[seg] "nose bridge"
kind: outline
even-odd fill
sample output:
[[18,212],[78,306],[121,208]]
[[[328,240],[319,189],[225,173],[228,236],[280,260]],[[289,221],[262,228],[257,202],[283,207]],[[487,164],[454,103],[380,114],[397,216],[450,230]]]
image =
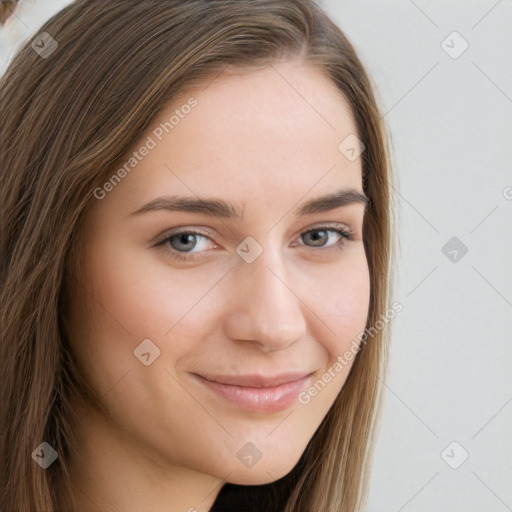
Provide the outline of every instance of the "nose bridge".
[[304,335],[306,330],[306,321],[303,314],[303,306],[298,292],[290,281],[290,268],[287,268],[285,256],[276,243],[271,247],[268,242],[262,252],[253,262],[249,263],[242,259],[236,265],[234,278],[240,287],[230,324],[231,330],[230,336],[234,339],[252,340],[269,349],[276,349],[283,348],[296,341]]

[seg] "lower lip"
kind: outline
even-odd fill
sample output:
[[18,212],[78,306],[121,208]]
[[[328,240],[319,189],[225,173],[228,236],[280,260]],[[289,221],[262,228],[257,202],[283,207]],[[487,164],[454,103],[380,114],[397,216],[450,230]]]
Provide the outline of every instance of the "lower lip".
[[194,375],[201,383],[225,400],[243,410],[261,412],[274,412],[286,409],[294,403],[299,393],[310,377],[310,374],[301,379],[274,387],[262,388],[256,388],[228,385],[210,381],[200,376]]

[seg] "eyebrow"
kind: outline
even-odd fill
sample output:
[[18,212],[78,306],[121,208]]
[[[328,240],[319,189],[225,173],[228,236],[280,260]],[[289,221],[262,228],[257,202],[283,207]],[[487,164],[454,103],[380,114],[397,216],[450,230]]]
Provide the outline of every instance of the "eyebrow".
[[[132,215],[139,215],[144,213],[163,210],[196,213],[200,213],[225,219],[240,222],[243,217],[243,211],[233,203],[224,200],[213,198],[166,196],[154,199],[139,209],[132,213]],[[310,200],[295,210],[294,213],[298,216],[324,212],[348,205],[360,203],[367,206],[369,202],[369,198],[363,193],[352,189],[345,189]]]

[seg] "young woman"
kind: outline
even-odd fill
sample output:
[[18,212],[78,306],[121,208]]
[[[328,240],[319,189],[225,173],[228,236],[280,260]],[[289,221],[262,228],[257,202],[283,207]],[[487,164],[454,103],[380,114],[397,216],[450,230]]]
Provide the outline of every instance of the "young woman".
[[386,363],[392,250],[392,185],[385,130],[369,79],[352,46],[324,12],[310,0],[146,0],[77,1],[52,18],[15,58],[0,82],[2,161],[2,454],[0,507],[3,512],[56,511],[223,511],[350,512],[361,511],[366,497]]

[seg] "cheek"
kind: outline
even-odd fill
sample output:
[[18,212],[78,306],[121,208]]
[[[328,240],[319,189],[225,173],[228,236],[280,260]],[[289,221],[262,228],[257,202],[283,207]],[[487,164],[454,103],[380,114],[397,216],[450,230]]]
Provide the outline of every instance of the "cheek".
[[346,381],[356,358],[360,341],[359,335],[365,330],[367,320],[370,296],[370,282],[368,269],[366,263],[352,266],[348,265],[342,270],[336,273],[336,279],[324,280],[310,300],[315,300],[315,311],[322,321],[318,323],[313,332],[313,336],[321,346],[324,354],[325,365],[309,388],[299,395],[299,403],[306,407],[311,415],[318,418],[323,418],[338,396]]
[[315,311],[328,328],[326,332],[331,334],[317,339],[323,339],[324,348],[333,356],[343,353],[366,327],[370,298],[370,283],[369,270],[365,259],[358,258],[353,263],[349,262],[337,271],[332,273],[331,277],[322,279],[313,293],[308,295],[315,305]]
[[370,296],[370,287],[369,278],[364,275],[357,275],[353,274],[346,277],[346,279],[335,289],[331,291],[333,298],[330,312],[337,327],[334,328],[344,341],[348,337],[352,338],[355,330],[358,333],[364,329],[367,320]]
[[[110,380],[114,380],[135,362],[140,365],[133,352],[143,340],[150,339],[161,351],[160,363],[167,362],[171,364],[194,349],[194,340],[200,339],[208,318],[212,313],[204,307],[209,304],[207,296],[228,268],[216,268],[209,272],[203,272],[200,279],[196,273],[185,270],[176,271],[167,266],[157,263],[151,258],[142,258],[134,251],[114,249],[113,245],[104,240],[90,246],[85,257],[85,282],[78,288],[82,293],[73,301],[72,322],[76,349],[87,361],[88,366],[104,369],[103,374],[110,374]],[[187,343],[181,340],[184,330]]]
[[202,273],[199,280],[194,269],[183,269],[177,270],[163,264],[161,260],[151,257],[132,248],[114,250],[110,245],[101,243],[90,250],[87,266],[87,286],[97,303],[119,324],[136,339],[142,336],[147,338],[150,334],[159,338],[164,336],[176,325],[192,311],[194,307],[222,275],[222,268],[209,273]]

